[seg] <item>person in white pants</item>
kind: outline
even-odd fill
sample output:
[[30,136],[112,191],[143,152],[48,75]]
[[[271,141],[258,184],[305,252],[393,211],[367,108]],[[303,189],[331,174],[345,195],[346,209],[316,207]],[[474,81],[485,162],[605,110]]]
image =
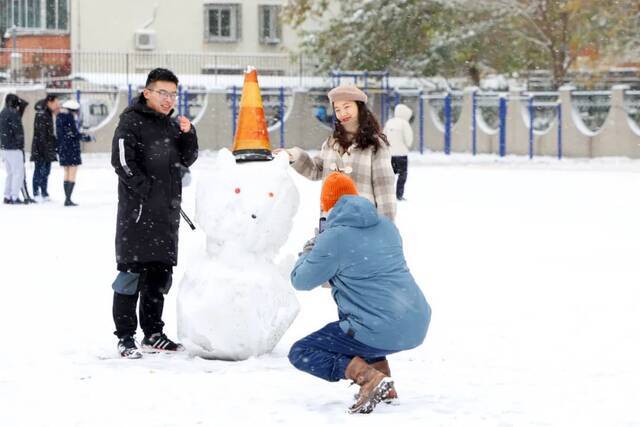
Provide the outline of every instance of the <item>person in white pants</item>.
[[5,99],[5,107],[0,113],[0,147],[7,174],[5,185],[4,198],[4,204],[20,204],[25,203],[19,199],[19,194],[25,178],[24,171],[24,130],[22,124],[22,113],[28,103],[14,94],[8,94]]
[[4,192],[4,204],[21,204],[24,202],[18,198],[24,179],[24,167],[23,154],[21,150],[2,150],[2,158],[5,164],[5,168],[7,173]]

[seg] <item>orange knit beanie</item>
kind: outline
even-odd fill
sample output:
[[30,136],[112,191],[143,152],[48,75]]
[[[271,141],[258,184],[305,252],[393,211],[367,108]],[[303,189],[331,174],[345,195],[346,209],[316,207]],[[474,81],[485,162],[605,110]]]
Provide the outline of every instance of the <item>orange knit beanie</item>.
[[323,212],[327,212],[334,206],[341,196],[346,195],[356,195],[358,194],[356,186],[353,180],[348,176],[339,172],[333,172],[327,176],[323,184],[321,195],[321,207]]

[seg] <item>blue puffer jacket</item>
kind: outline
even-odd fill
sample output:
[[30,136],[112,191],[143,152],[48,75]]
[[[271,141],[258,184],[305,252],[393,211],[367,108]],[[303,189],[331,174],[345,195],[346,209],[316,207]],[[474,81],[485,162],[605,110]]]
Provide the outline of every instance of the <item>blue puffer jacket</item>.
[[371,202],[361,196],[342,196],[327,218],[325,231],[318,235],[313,249],[299,258],[291,274],[292,285],[299,290],[310,290],[330,280],[333,295],[341,317],[340,325],[345,333],[352,334],[355,339],[374,348],[398,351],[414,348],[422,343],[426,335],[431,315],[431,309],[408,269],[403,253],[401,237],[395,225],[385,217],[379,215]]

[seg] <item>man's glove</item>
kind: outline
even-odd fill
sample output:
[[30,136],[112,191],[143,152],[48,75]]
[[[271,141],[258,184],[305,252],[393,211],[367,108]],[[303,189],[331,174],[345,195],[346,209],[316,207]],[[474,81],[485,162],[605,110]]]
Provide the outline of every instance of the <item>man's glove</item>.
[[191,173],[189,168],[178,162],[174,165],[178,170],[182,182],[182,186],[185,187],[189,186],[191,182]]
[[310,239],[304,244],[303,249],[301,253],[299,253],[299,256],[309,253],[313,248],[315,244],[316,238],[316,236],[314,236],[314,237]]

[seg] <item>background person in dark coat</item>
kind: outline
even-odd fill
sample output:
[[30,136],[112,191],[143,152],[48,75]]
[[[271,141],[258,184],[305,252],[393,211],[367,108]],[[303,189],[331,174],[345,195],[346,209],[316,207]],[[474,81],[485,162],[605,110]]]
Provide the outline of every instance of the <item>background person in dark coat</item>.
[[4,200],[4,204],[21,204],[26,202],[19,199],[19,193],[24,180],[24,129],[22,123],[22,114],[29,103],[14,94],[7,94],[5,101],[5,106],[0,115],[0,147],[7,174],[5,185]]
[[139,295],[140,300],[139,313],[141,326],[145,336],[142,342],[142,347],[172,351],[181,350],[182,346],[167,338],[162,332],[164,324],[161,318],[163,309],[164,297],[171,285],[173,266],[177,265],[179,220],[182,188],[180,171],[191,165],[197,159],[198,147],[195,129],[186,117],[171,118],[177,94],[178,79],[171,71],[164,69],[154,69],[148,76],[145,89],[134,104],[123,112],[113,140],[111,161],[119,178],[116,238],[116,253],[117,267],[120,272],[114,282],[113,316],[119,341],[118,346],[121,356],[132,358],[140,357],[134,338],[137,327],[136,308]]
[[57,148],[59,159],[59,163],[64,169],[64,176],[65,206],[78,206],[71,199],[76,180],[77,167],[81,164],[81,150],[80,143],[82,135],[78,129],[77,117],[80,104],[76,101],[71,99],[64,102],[62,106],[63,111],[57,115],[56,122]]
[[46,98],[37,102],[35,106],[36,112],[34,120],[34,133],[32,142],[31,155],[30,160],[35,163],[35,167],[33,177],[33,191],[34,197],[42,197],[43,200],[48,200],[49,196],[47,189],[49,176],[51,168],[51,162],[57,161],[56,148],[56,139],[54,131],[54,117],[60,109],[60,105],[56,94],[49,94]]

